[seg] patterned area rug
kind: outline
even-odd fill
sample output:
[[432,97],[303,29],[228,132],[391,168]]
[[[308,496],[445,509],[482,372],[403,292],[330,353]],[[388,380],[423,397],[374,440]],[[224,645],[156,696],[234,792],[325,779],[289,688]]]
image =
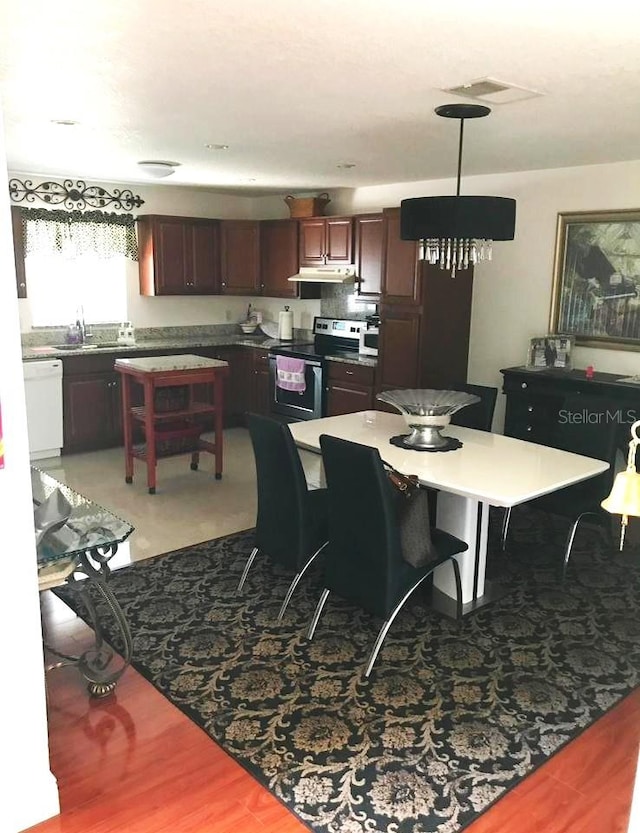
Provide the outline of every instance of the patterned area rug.
[[[252,532],[244,532],[141,562],[114,573],[111,583],[134,632],[134,667],[236,759],[317,833],[451,833],[462,830],[501,796],[635,688],[640,680],[640,558],[638,553],[613,554],[596,530],[579,533],[565,586],[557,583],[566,523],[522,510],[514,514],[506,558],[492,544],[491,569],[508,583],[511,592],[503,600],[467,618],[460,626],[428,610],[421,595],[395,621],[369,681],[360,675],[381,622],[331,596],[313,642],[303,638],[321,589],[319,575],[311,576],[297,592],[281,625],[275,619],[291,576],[257,558],[242,596],[234,592],[252,543]],[[72,592],[64,589],[59,593],[77,609]]]

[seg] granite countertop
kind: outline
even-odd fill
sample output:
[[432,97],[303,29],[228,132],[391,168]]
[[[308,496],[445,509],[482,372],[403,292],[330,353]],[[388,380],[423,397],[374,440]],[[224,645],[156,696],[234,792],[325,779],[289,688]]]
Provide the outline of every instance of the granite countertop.
[[283,346],[288,343],[265,336],[255,337],[239,336],[230,334],[215,336],[200,336],[185,338],[146,339],[138,341],[134,344],[123,345],[112,342],[98,342],[87,345],[50,345],[27,347],[23,347],[22,357],[25,361],[42,359],[59,358],[70,356],[88,355],[107,353],[133,355],[137,353],[160,350],[189,349],[200,347],[246,346],[266,349]]
[[168,371],[180,371],[195,370],[203,368],[228,368],[228,363],[222,360],[212,359],[195,355],[185,354],[187,355],[169,356],[124,358],[116,359],[115,364],[116,369],[120,367],[129,368],[143,372],[152,373]]
[[[86,355],[107,354],[123,355],[129,357],[135,357],[136,353],[142,353],[151,351],[181,349],[195,349],[199,347],[217,347],[242,346],[269,350],[282,347],[289,347],[291,343],[264,336],[247,336],[230,333],[217,335],[196,335],[185,338],[172,337],[141,340],[132,345],[123,345],[112,342],[98,342],[87,345],[48,345],[23,347],[22,354],[23,361],[30,361]],[[328,355],[326,360],[363,366],[376,367],[378,358],[368,355],[364,356],[356,353],[350,355]]]

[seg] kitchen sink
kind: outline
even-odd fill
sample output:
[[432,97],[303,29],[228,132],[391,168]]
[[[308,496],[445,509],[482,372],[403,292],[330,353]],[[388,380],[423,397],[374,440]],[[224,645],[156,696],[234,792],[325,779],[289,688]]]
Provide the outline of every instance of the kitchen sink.
[[101,343],[79,344],[65,344],[53,345],[53,349],[58,350],[84,350],[107,349],[112,349],[124,346],[116,342],[99,342]]

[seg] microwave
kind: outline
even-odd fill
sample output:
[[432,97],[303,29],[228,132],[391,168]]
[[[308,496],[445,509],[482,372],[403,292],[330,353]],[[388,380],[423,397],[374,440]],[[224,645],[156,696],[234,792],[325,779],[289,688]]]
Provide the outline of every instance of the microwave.
[[374,325],[375,326],[364,327],[360,330],[359,339],[359,354],[363,355],[378,356],[379,327]]

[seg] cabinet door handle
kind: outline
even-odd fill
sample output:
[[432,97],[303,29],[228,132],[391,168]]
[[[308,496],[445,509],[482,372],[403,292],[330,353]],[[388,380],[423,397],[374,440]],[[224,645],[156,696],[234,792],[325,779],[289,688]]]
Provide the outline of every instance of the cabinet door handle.
[[347,370],[345,371],[345,375],[354,375],[353,371]]
[[223,288],[227,286],[227,284],[224,280],[221,284],[221,285]]
[[528,425],[526,428],[526,430],[528,433],[532,431],[532,426]]
[[533,406],[528,406],[527,410],[529,413],[533,413],[534,409]]
[[523,389],[527,389],[528,388],[528,384],[526,382],[522,382],[521,384],[521,388]]

